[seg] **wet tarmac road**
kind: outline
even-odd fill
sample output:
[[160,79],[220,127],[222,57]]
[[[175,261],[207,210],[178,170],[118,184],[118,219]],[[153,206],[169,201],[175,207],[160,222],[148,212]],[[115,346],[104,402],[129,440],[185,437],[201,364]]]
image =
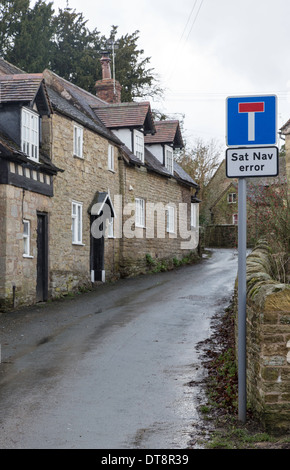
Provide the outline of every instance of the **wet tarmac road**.
[[203,374],[196,349],[196,344],[210,336],[211,318],[219,311],[227,306],[231,297],[237,272],[237,252],[233,250],[213,250],[213,256],[194,266],[187,266],[174,271],[124,280],[101,286],[98,290],[64,301],[54,302],[0,316],[0,325],[2,360],[0,367],[0,449],[187,449],[195,425],[199,419],[197,408],[202,391],[197,386],[188,386],[189,382],[197,381]]

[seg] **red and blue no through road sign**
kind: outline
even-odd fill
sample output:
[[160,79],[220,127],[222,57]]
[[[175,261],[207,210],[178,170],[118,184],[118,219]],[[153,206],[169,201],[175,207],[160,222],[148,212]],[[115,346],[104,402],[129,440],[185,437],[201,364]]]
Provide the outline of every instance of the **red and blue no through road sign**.
[[277,136],[277,97],[274,95],[264,95],[266,96],[230,97],[227,98],[227,122],[226,126],[227,136],[227,146],[245,146],[268,145],[272,145],[276,144]]

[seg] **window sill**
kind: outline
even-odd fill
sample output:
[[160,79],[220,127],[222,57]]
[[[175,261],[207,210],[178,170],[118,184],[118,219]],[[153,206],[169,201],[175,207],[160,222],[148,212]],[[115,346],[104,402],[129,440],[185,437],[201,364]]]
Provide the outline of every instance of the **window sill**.
[[41,163],[39,161],[39,157],[35,158],[30,156],[27,154],[26,154],[28,159],[36,163]]
[[79,246],[85,246],[85,244],[78,242],[72,242],[72,245]]
[[31,255],[29,255],[23,254],[23,258],[32,259],[35,257]]
[[115,174],[116,172],[114,169],[110,168],[108,168],[108,172],[109,170],[110,172]]
[[78,156],[80,155],[73,154],[73,157],[76,158],[83,160],[84,160],[84,157],[82,156]]

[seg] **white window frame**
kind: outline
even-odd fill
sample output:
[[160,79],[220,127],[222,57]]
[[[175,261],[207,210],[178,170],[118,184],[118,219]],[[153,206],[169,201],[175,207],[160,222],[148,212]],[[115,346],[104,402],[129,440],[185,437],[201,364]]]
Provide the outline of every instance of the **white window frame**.
[[81,158],[83,158],[83,128],[80,126],[76,124],[74,124],[73,133],[73,152],[74,156]]
[[175,207],[170,205],[168,205],[166,209],[166,213],[167,217],[166,222],[166,228],[168,233],[175,233]]
[[197,228],[197,204],[195,203],[191,203],[191,227],[196,228]]
[[111,216],[108,220],[107,223],[107,238],[114,238],[114,217]]
[[144,135],[141,131],[134,129],[133,133],[134,139],[134,155],[141,160],[142,163],[144,163],[145,159],[144,140]]
[[29,109],[23,107],[21,110],[21,149],[30,159],[39,162],[39,115],[35,112]]
[[80,245],[84,244],[82,242],[82,212],[83,206],[82,202],[72,201],[72,210],[71,214],[72,220],[72,244]]
[[228,193],[228,202],[229,204],[234,203],[238,202],[237,201],[236,193],[232,192],[233,193]]
[[171,174],[173,175],[174,171],[173,160],[173,149],[169,146],[166,145],[165,148],[165,166],[170,173]]
[[[233,225],[237,225],[238,223],[238,213],[234,213],[232,216],[232,221]],[[236,223],[235,221],[236,218]]]
[[108,168],[109,170],[114,172],[114,159],[115,147],[113,145],[109,144],[108,147]]
[[145,226],[145,200],[140,198],[135,198],[135,226],[138,227],[144,228]]
[[[31,228],[30,221],[25,219],[23,221],[23,257],[30,258],[32,258],[30,251],[30,246]],[[25,227],[27,227],[27,230],[25,230]]]

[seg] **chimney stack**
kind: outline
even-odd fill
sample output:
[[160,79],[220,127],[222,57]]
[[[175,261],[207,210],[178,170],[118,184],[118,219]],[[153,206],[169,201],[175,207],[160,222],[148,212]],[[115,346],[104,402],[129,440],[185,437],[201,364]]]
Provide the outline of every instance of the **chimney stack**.
[[111,78],[111,69],[110,64],[111,60],[108,52],[104,52],[100,60],[102,67],[102,80],[98,80],[95,85],[96,91],[96,95],[101,99],[109,103],[121,103],[121,90],[122,88],[119,82]]

